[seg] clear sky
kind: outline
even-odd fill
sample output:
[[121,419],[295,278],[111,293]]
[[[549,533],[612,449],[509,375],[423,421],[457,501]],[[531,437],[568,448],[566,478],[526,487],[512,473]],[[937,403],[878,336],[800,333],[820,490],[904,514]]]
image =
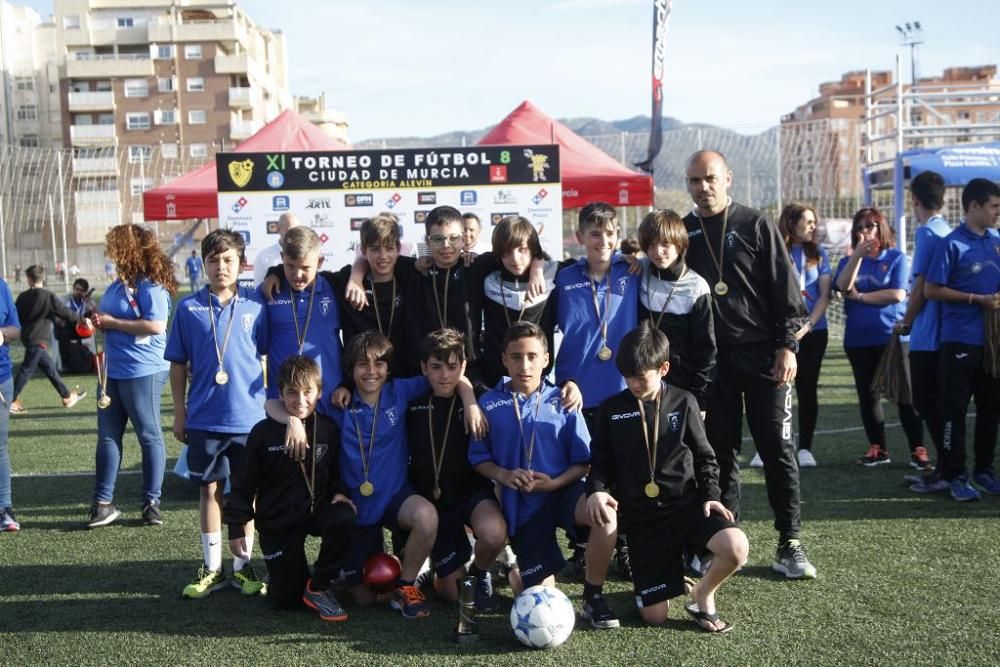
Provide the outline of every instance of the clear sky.
[[[287,38],[292,92],[304,96],[326,92],[327,104],[347,113],[352,141],[389,136],[428,136],[452,130],[472,130],[494,124],[526,98],[554,117],[592,116],[612,121],[650,112],[652,0],[284,0],[242,0],[240,4],[257,24],[283,31]],[[704,122],[749,132],[775,125],[780,117],[816,95],[817,86],[850,70],[893,69],[895,54],[901,49],[894,25],[916,20],[925,27],[919,70],[924,75],[939,74],[944,67],[1000,63],[1000,3],[996,0],[832,0],[674,0],[667,42],[664,113],[686,122]],[[46,17],[52,11],[52,0],[27,1]],[[905,79],[909,77],[909,50],[905,50]]]

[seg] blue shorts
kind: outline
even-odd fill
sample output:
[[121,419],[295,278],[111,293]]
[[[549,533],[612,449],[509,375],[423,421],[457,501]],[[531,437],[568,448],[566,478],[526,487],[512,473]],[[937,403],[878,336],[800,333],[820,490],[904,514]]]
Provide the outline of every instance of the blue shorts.
[[547,577],[560,571],[566,564],[556,536],[556,529],[562,526],[573,540],[580,542],[586,528],[575,525],[575,510],[580,497],[585,493],[585,485],[581,479],[559,490],[549,494],[544,503],[528,521],[517,527],[510,540],[516,556],[522,580],[525,588],[539,584]]
[[186,430],[188,448],[187,453],[188,477],[194,483],[203,485],[228,479],[236,470],[242,458],[248,434],[231,434],[197,430]]
[[370,556],[376,553],[384,552],[383,528],[387,528],[391,531],[404,532],[398,522],[399,513],[404,502],[412,495],[418,495],[414,488],[407,484],[392,498],[379,522],[371,525],[355,525],[352,530],[351,545],[350,551],[344,561],[341,572],[344,584],[348,586],[356,586],[362,584],[362,569],[365,562]]
[[447,577],[468,562],[472,554],[472,546],[467,536],[466,526],[471,526],[471,516],[481,502],[491,502],[499,508],[492,489],[483,489],[470,496],[464,503],[444,513],[439,513],[438,529],[436,539],[431,552],[431,560],[435,575],[440,578]]
[[627,526],[629,554],[635,600],[639,608],[647,607],[684,594],[684,566],[683,551],[686,546],[692,553],[700,552],[716,533],[738,525],[713,512],[708,518],[704,516],[701,503],[695,503],[671,515],[653,519]]

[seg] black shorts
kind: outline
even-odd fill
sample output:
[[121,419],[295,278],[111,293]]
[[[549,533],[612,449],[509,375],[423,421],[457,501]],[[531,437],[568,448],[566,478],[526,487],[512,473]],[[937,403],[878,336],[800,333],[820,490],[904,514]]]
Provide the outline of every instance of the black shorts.
[[709,517],[704,517],[702,503],[697,503],[673,514],[643,522],[629,523],[627,529],[630,563],[637,607],[647,607],[684,594],[684,568],[683,552],[685,547],[695,552],[702,550],[716,533],[738,525],[713,512]]
[[565,487],[549,494],[541,508],[525,523],[517,527],[510,540],[516,555],[521,577],[525,588],[539,584],[548,576],[556,574],[566,565],[556,537],[556,529],[562,526],[573,540],[579,542],[581,527],[576,526],[575,509],[580,497],[584,495],[584,481],[577,481]]
[[439,513],[437,536],[431,552],[431,560],[435,575],[440,578],[446,577],[468,562],[472,554],[472,546],[467,536],[466,526],[471,526],[471,518],[474,511],[481,502],[491,502],[499,508],[492,489],[483,489],[470,496],[464,503],[444,513]]
[[196,430],[186,430],[188,478],[196,484],[203,485],[228,479],[236,470],[242,458],[248,434],[233,434]]
[[411,485],[405,485],[391,500],[379,522],[371,525],[355,525],[352,531],[351,548],[344,562],[341,572],[344,584],[348,586],[354,586],[362,584],[362,569],[365,562],[370,556],[376,553],[384,552],[383,528],[387,528],[393,532],[397,531],[404,532],[398,522],[398,516],[404,502],[412,495],[418,495]]

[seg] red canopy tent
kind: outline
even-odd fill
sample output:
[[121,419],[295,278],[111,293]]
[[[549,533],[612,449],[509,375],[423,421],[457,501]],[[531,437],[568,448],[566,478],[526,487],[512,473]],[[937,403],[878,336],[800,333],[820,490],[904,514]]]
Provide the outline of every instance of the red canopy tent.
[[602,201],[621,206],[653,206],[653,184],[650,176],[629,169],[578,135],[561,123],[547,116],[528,101],[524,101],[477,143],[484,145],[524,144],[559,144],[563,201],[563,208],[580,208],[592,201]]
[[[215,160],[175,180],[144,193],[144,220],[151,221],[218,217],[216,164]],[[287,110],[235,148],[234,152],[311,151],[332,151],[349,150],[350,146],[330,136],[294,111]]]

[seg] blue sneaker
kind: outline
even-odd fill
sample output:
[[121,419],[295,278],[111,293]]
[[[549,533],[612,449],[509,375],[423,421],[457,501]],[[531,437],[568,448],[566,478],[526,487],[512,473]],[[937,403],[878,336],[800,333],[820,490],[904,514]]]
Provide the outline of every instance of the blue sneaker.
[[962,502],[980,500],[981,498],[980,493],[970,485],[968,479],[963,476],[950,481],[950,493],[954,500]]
[[978,472],[973,474],[973,482],[978,489],[990,495],[1000,495],[1000,479],[991,471]]

